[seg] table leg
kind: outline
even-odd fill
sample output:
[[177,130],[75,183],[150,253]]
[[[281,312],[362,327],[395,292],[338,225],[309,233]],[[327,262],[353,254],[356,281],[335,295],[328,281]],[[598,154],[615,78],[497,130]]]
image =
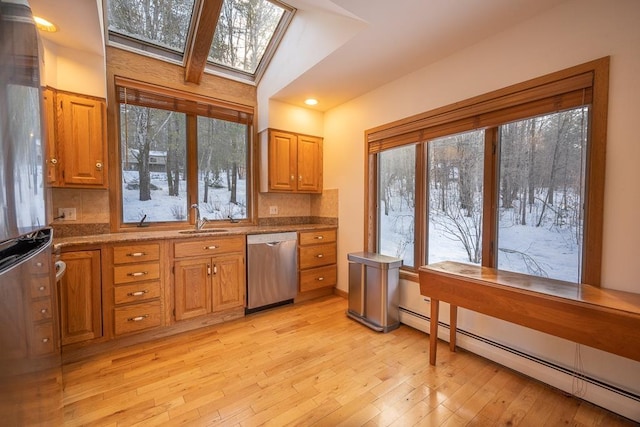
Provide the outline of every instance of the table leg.
[[432,366],[436,364],[436,359],[437,339],[439,312],[439,300],[431,298],[430,305],[430,314],[431,316],[430,321],[430,325],[429,352],[430,350],[429,358],[429,362]]
[[450,304],[450,340],[449,345],[450,351],[455,352],[456,342],[457,319],[457,306]]

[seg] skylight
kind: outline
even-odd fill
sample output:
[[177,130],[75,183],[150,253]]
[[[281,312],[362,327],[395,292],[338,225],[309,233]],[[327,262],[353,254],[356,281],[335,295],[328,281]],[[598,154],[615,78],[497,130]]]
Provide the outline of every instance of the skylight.
[[[274,0],[108,0],[107,14],[110,44],[122,46],[184,65],[187,69],[185,80],[198,83],[203,70],[216,71],[251,81],[257,81],[266,67],[295,10],[289,6]],[[200,46],[211,47],[203,50]]]

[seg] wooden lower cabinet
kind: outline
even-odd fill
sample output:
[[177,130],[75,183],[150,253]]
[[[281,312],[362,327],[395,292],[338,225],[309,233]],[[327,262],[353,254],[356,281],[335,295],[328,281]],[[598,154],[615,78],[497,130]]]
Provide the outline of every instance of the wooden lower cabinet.
[[245,276],[244,255],[233,255],[220,256],[213,259],[212,292],[212,311],[214,312],[239,307],[244,307],[245,303]]
[[176,320],[183,320],[207,314],[211,312],[211,282],[210,278],[211,262],[210,257],[205,259],[201,259],[177,261],[175,264],[175,316]]
[[337,229],[328,229],[322,230],[299,232],[298,243],[299,291],[298,300],[302,300],[309,296],[316,297],[318,292],[329,291],[337,284]]
[[175,320],[184,320],[232,308],[243,307],[245,290],[244,257],[241,253],[209,258],[175,261]]
[[[176,321],[185,320],[230,309],[245,307],[245,237],[238,237],[202,240],[183,242],[177,242],[174,247],[175,254],[174,271],[174,312]],[[212,255],[202,256],[211,253]]]
[[66,271],[60,282],[60,313],[61,341],[62,345],[71,344],[102,337],[103,333],[102,322],[101,273],[101,250],[82,250],[84,251],[64,252],[59,256],[66,264]]
[[161,254],[162,242],[147,242],[138,244],[114,245],[108,249],[108,262],[113,265],[108,281],[112,286],[107,298],[113,314],[113,333],[115,337],[156,328],[163,325],[163,284]]

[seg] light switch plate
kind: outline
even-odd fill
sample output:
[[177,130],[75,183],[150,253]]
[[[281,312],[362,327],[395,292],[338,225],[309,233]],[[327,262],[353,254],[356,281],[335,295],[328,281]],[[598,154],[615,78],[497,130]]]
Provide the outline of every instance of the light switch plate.
[[76,208],[58,208],[58,216],[60,220],[65,221],[74,221],[77,219],[76,214]]

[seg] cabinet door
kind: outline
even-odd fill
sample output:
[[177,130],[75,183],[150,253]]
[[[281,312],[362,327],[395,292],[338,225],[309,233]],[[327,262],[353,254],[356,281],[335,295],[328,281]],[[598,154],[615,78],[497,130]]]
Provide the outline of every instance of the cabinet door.
[[317,137],[299,135],[297,149],[297,190],[301,192],[322,192],[323,176],[322,139]]
[[211,312],[211,301],[210,286],[212,270],[211,258],[203,259],[176,261],[174,266],[175,270],[175,320],[184,320],[206,314]]
[[106,183],[104,151],[105,127],[104,128],[105,104],[102,100],[89,98],[58,92],[57,101],[59,108],[57,146],[63,183],[65,185],[79,185],[102,186]]
[[297,136],[292,134],[276,131],[270,131],[269,136],[268,168],[269,174],[268,178],[270,190],[285,191],[296,191]]
[[213,311],[218,311],[237,307],[241,307],[245,305],[245,275],[244,256],[240,254],[221,256],[213,258],[212,293]]
[[46,172],[47,176],[47,183],[51,185],[55,184],[57,177],[58,163],[56,145],[56,135],[55,126],[56,120],[55,103],[55,91],[47,87],[43,92],[44,102],[46,134],[45,138],[46,146],[46,159],[45,163],[47,168]]
[[100,264],[100,250],[95,250],[62,253],[61,258],[67,265],[66,272],[60,282],[61,316],[61,337],[63,345],[97,338],[102,336],[102,312]]

